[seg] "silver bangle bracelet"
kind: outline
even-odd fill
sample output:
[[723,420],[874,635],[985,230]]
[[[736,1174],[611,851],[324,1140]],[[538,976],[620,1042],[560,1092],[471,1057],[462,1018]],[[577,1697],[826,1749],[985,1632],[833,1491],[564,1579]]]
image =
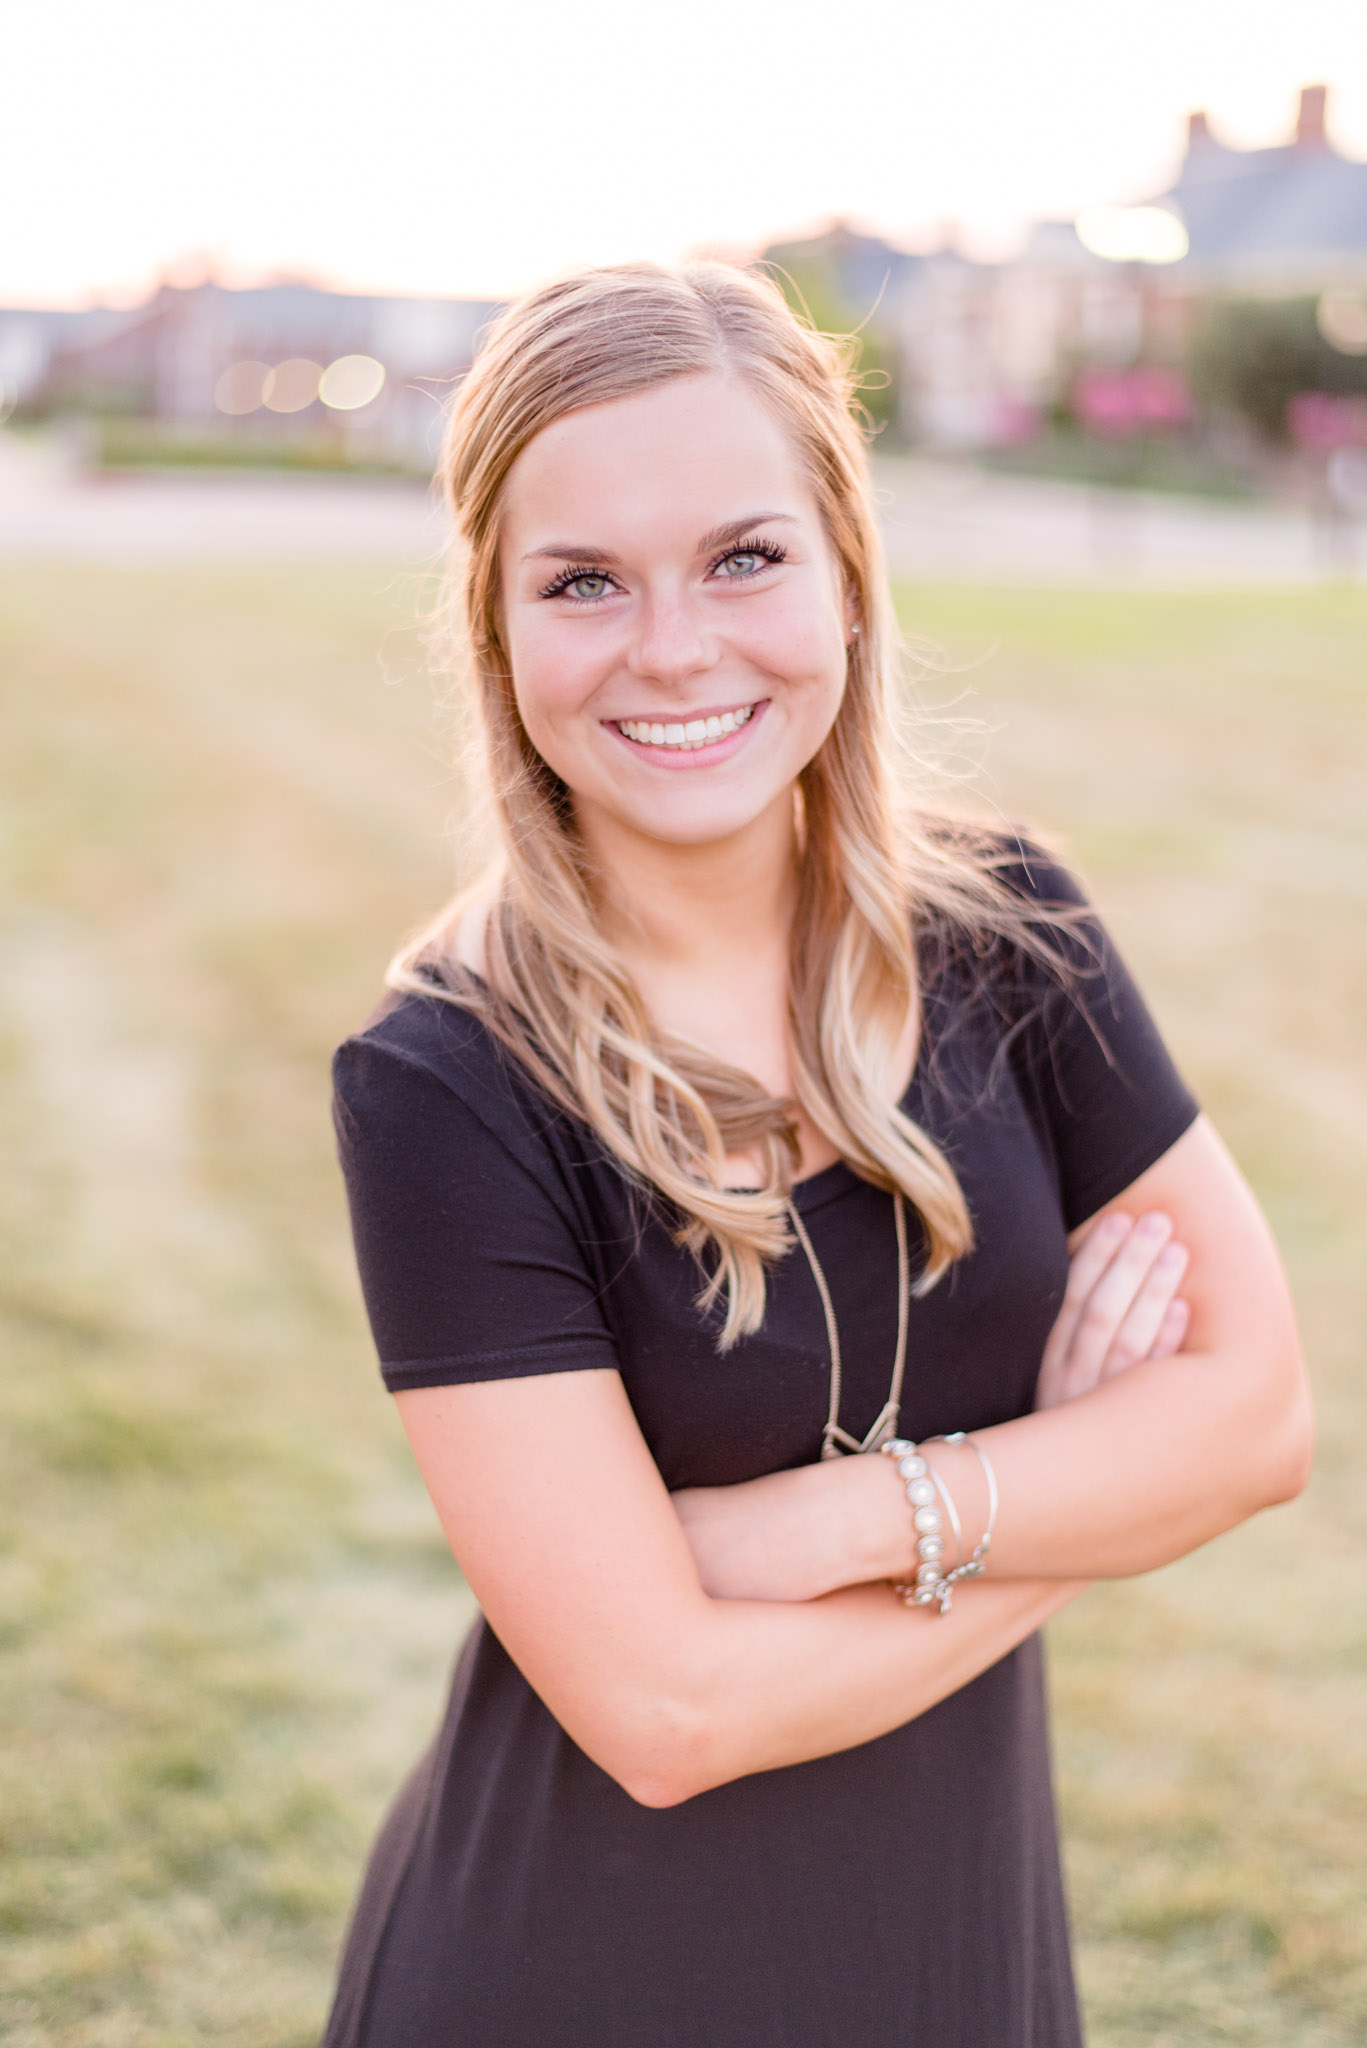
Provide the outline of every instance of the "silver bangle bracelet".
[[985,1570],[997,1518],[999,1495],[995,1471],[991,1461],[975,1437],[960,1431],[947,1434],[941,1440],[954,1445],[966,1443],[974,1452],[982,1468],[988,1491],[988,1515],[983,1535],[967,1560],[961,1562],[946,1578],[951,1582],[982,1575]]

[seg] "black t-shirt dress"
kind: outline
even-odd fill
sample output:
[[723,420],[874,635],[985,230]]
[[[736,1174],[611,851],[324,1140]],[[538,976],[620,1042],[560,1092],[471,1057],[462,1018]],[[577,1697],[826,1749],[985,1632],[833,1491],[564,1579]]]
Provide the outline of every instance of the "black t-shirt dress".
[[[1041,1645],[1033,1638],[932,1710],[874,1742],[722,1786],[668,1810],[642,1808],[576,1747],[481,1620],[462,1649],[442,1728],[393,1807],[375,1849],[346,1946],[325,2048],[1073,2048],[1081,2041],[1056,1837]],[[363,1288],[386,1383],[392,1389],[603,1367],[616,1370],[669,1488],[732,1483],[817,1459],[830,1371],[825,1326],[811,1271],[799,1252],[772,1272],[764,1327],[723,1357],[696,1306],[698,1267],[584,1127],[552,1106],[471,1015],[437,998],[395,999],[336,1056],[337,1124]],[[980,955],[932,930],[921,938],[926,1000],[922,1052],[904,1106],[947,1150],[971,1206],[977,1247],[923,1298],[912,1300],[901,1435],[984,1428],[1026,1412],[1067,1273],[1066,1236],[1170,1148],[1197,1114],[1114,947],[1091,916],[1065,942],[1076,972],[1065,984],[1004,941]],[[883,1405],[897,1335],[897,1262],[892,1200],[840,1163],[798,1184],[794,1196],[830,1283],[845,1357],[842,1427],[862,1436]],[[1007,877],[1023,895],[1056,904],[1082,901],[1072,878],[1028,849]]]

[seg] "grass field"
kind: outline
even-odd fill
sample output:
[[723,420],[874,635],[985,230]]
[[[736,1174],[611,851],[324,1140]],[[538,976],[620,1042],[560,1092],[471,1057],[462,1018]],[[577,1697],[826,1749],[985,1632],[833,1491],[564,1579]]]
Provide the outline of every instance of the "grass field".
[[[101,571],[63,567],[0,576],[6,810],[0,847],[0,1212],[4,1373],[0,1464],[1,2036],[9,2048],[303,2048],[317,2037],[344,1917],[376,1815],[429,1728],[468,1605],[377,1384],[352,1272],[328,1124],[326,1053],[369,1007],[394,938],[446,891],[442,825],[457,799],[437,746],[413,620],[420,589],[381,570]],[[1360,1021],[1367,1007],[1367,594],[1113,595],[959,590],[905,590],[906,623],[944,646],[956,670],[928,693],[995,726],[984,790],[1000,808],[1060,835],[1094,884],[1187,1069],[1262,1193],[1294,1271],[1318,1388],[1323,1452],[1310,1495],[1159,1576],[1091,1593],[1053,1633],[1060,1775],[1093,2048],[1344,2048],[1367,2039],[1367,1620],[1359,1570],[1364,1543],[1367,1107]]]

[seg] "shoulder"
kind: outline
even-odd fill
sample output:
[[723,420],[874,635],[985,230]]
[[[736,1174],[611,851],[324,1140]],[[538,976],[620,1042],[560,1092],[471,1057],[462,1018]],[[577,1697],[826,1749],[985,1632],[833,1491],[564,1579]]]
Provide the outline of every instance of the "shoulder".
[[477,1015],[440,996],[413,992],[390,998],[335,1054],[335,1117],[339,1155],[363,1291],[387,1386],[396,1390],[616,1364],[616,1355],[598,1298],[603,1279],[594,1263],[593,1194],[582,1171],[583,1144],[557,1109],[539,1096]]
[[932,815],[923,819],[921,829],[935,859],[946,874],[955,874],[970,884],[985,881],[989,891],[1001,892],[1024,908],[1084,907],[1088,900],[1083,884],[1059,851],[1038,832],[1019,824],[987,823]]
[[334,1056],[334,1063],[342,1068],[357,1050],[377,1054],[394,1063],[427,1070],[453,1082],[463,1075],[488,1074],[498,1049],[474,1008],[445,998],[434,985],[432,995],[387,991],[360,1029],[342,1041]]
[[1037,838],[1016,833],[1002,833],[996,843],[993,871],[999,883],[1028,910],[1089,908],[1089,897],[1080,879],[1061,857]]
[[982,916],[957,925],[952,917],[933,920],[928,938],[926,1007],[928,1072],[948,1089],[958,1071],[1010,1085],[1054,1153],[1067,1226],[1073,1228],[1134,1181],[1187,1129],[1198,1112],[1137,987],[1076,874],[1055,854],[1025,833],[982,834],[969,857],[992,880],[995,903],[984,899]]
[[957,820],[931,819],[924,826],[936,887],[917,903],[916,924],[923,988],[949,1003],[974,1002],[991,993],[1000,1001],[1012,991],[1038,996],[1049,986],[1073,987],[1095,971],[1106,939],[1083,883],[1063,859],[1034,834],[1015,828],[981,826]]
[[441,1127],[448,1138],[459,1132],[463,1149],[498,1150],[532,1170],[548,1164],[568,1121],[503,1047],[476,1010],[434,992],[388,994],[361,1030],[344,1040],[333,1056],[335,1119],[343,1149],[360,1140],[403,1147]]

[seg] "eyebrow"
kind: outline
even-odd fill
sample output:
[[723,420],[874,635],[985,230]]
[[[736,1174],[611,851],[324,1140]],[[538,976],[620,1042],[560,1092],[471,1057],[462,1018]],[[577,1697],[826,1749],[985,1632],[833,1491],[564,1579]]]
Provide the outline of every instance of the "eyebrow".
[[[696,553],[702,555],[734,543],[759,526],[777,523],[799,524],[795,516],[776,512],[760,512],[709,530],[697,543]],[[619,565],[621,558],[614,551],[584,544],[562,544],[556,543],[531,551],[522,557],[523,562],[544,559],[588,561],[608,567]]]

